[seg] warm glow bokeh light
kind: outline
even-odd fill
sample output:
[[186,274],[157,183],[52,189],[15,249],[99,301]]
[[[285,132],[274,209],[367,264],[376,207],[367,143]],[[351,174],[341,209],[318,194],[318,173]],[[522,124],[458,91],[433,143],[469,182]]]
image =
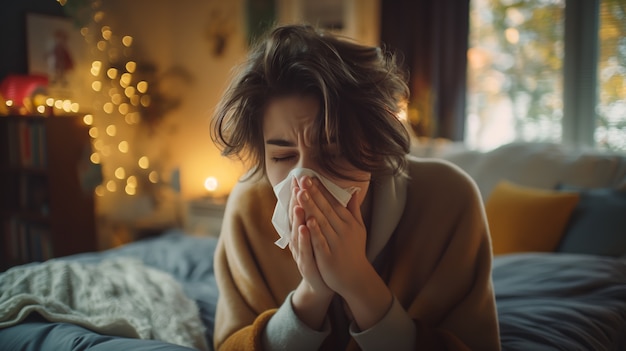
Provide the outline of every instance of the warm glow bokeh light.
[[128,184],[127,184],[125,188],[125,190],[126,194],[131,195],[131,196],[136,194],[136,188]]
[[148,177],[150,182],[156,184],[159,180],[158,172],[154,171],[152,171],[149,173],[149,177]]
[[123,103],[119,105],[118,110],[120,114],[124,115],[128,114],[129,110],[129,105],[127,103]]
[[126,174],[126,173],[123,167],[118,167],[115,171],[114,173],[116,178],[120,179],[124,179]]
[[132,45],[133,39],[132,37],[127,35],[122,38],[122,42],[124,46],[129,47]]
[[86,114],[83,118],[83,122],[87,125],[92,125],[93,123],[93,115],[91,114]]
[[115,125],[112,124],[106,127],[106,131],[107,135],[111,136],[115,136],[117,132],[117,129]]
[[148,88],[148,83],[145,81],[141,81],[137,83],[137,90],[141,93],[146,93]]
[[134,72],[136,68],[136,62],[132,61],[130,61],[126,63],[126,70],[130,73],[134,73]]
[[111,192],[115,192],[117,189],[117,185],[114,180],[109,180],[106,185],[107,190]]
[[99,164],[101,161],[100,155],[97,153],[92,153],[90,157],[90,161],[95,164]]
[[127,153],[129,150],[129,146],[128,142],[124,140],[125,141],[121,141],[118,145],[118,150],[123,153]]
[[150,162],[149,164],[149,160],[147,156],[143,156],[138,160],[138,164],[140,168],[145,169],[149,168]]
[[216,178],[214,177],[207,177],[204,182],[204,186],[206,190],[210,192],[214,192],[217,190],[218,186],[218,182]]

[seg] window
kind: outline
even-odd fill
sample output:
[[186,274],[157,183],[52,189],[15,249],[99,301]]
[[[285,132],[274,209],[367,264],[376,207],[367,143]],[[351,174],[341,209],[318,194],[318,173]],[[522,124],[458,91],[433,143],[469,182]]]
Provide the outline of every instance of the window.
[[468,81],[466,142],[470,147],[487,150],[515,140],[562,142],[605,149],[626,151],[626,0],[470,0],[470,32],[468,56]]
[[601,2],[599,17],[600,24],[599,35],[598,76],[599,91],[597,106],[597,118],[594,136],[595,143],[601,148],[626,151],[626,0],[605,0]]

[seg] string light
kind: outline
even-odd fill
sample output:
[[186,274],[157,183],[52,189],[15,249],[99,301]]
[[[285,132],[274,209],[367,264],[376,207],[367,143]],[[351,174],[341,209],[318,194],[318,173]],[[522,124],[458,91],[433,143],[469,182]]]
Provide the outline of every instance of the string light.
[[125,36],[122,38],[122,42],[124,46],[129,47],[132,45],[133,38],[130,36]]
[[[135,39],[129,35],[121,35],[107,23],[107,12],[102,10],[103,1],[93,1],[90,7],[89,23],[79,30],[88,46],[88,50],[91,60],[87,67],[88,71],[87,93],[92,94],[90,112],[82,115],[82,121],[88,128],[93,151],[88,158],[92,163],[102,165],[103,182],[94,188],[94,194],[99,197],[116,196],[135,196],[143,191],[152,191],[148,188],[144,189],[144,185],[157,184],[162,180],[160,174],[154,167],[158,166],[158,162],[152,162],[147,155],[136,155],[138,148],[133,147],[133,129],[137,127],[141,121],[141,109],[151,105],[152,100],[149,94],[149,81],[139,78],[137,62],[130,57]],[[37,110],[44,114],[47,108],[69,113],[78,113],[82,107],[75,101],[49,98],[40,100]],[[57,0],[61,5],[65,5],[68,0]]]
[[130,61],[126,63],[126,70],[130,73],[134,73],[136,68],[136,62],[132,61]]
[[156,184],[159,180],[158,172],[154,171],[151,171],[149,174],[148,178],[151,183]]
[[129,150],[129,146],[128,142],[124,140],[125,141],[121,141],[118,145],[118,150],[123,153],[127,153]]
[[85,114],[87,115],[83,116],[83,122],[87,125],[92,125],[93,123],[93,115],[91,114]]
[[126,174],[124,168],[122,167],[118,167],[115,171],[115,177],[119,179],[124,179]]
[[143,156],[138,160],[138,164],[140,168],[145,169],[149,168],[149,161],[147,157],[146,156]]
[[106,189],[111,192],[115,192],[117,189],[117,185],[114,180],[109,180],[106,184]]
[[111,136],[115,136],[117,132],[117,129],[115,125],[110,125],[106,127],[106,131],[107,135]]
[[137,90],[141,93],[146,93],[148,88],[148,83],[145,81],[141,81],[137,83]]

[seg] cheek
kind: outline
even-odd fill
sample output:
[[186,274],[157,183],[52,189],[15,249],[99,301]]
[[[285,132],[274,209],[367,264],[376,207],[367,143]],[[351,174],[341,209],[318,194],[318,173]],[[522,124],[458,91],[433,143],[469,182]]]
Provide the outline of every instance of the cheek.
[[267,177],[272,187],[276,186],[280,182],[285,179],[291,170],[291,167],[285,165],[280,163],[277,163],[270,159],[266,158],[265,163],[265,169]]

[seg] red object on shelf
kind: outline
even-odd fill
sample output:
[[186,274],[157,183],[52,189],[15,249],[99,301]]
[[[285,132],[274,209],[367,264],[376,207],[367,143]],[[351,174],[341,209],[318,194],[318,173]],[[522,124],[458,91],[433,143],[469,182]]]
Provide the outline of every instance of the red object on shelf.
[[15,108],[24,106],[24,99],[31,96],[38,89],[47,90],[48,82],[48,77],[41,75],[21,75],[13,74],[7,76],[0,84],[0,95],[6,100],[12,100]]

